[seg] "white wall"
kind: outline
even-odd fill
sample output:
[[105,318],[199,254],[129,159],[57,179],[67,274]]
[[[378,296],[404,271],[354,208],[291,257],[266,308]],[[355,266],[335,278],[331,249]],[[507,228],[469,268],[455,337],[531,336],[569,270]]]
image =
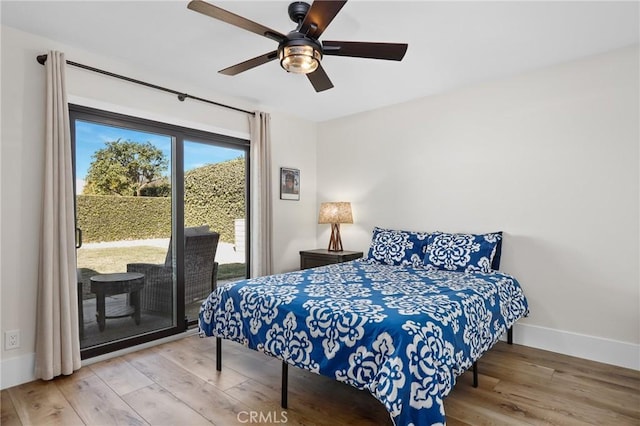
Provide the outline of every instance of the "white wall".
[[[354,224],[341,227],[345,249],[367,250],[373,226],[426,231],[472,232],[505,231],[501,269],[521,280],[532,312],[516,331],[516,341],[529,345],[640,369],[639,214],[639,95],[638,48],[637,46],[505,79],[323,123],[318,132],[318,201],[343,200],[353,202]],[[318,225],[319,242],[328,240],[328,228]]]
[[[298,270],[300,266],[299,251],[316,247],[315,232],[315,225],[317,221],[316,200],[316,149],[317,127],[312,131],[312,135],[305,135],[310,132],[309,124],[302,120],[290,119],[280,121],[272,126],[271,132],[272,140],[277,140],[279,144],[272,146],[272,165],[276,174],[273,179],[277,186],[274,190],[273,215],[275,220],[273,231],[274,249],[273,253],[275,272]],[[296,201],[279,199],[280,181],[279,170],[281,166],[300,169],[300,200]],[[307,139],[314,143],[304,143],[303,139]],[[309,239],[309,233],[313,233],[314,239]]]
[[[44,153],[45,68],[36,62],[36,56],[53,49],[63,51],[68,59],[241,108],[250,110],[263,108],[224,97],[205,88],[193,87],[183,81],[170,80],[151,70],[136,69],[115,59],[96,56],[84,51],[7,27],[2,27],[1,38],[1,160],[0,183],[1,243],[0,247],[1,331],[17,329],[21,331],[21,348],[5,352],[2,344],[2,388],[33,379],[33,356],[35,345],[36,291]],[[298,264],[298,251],[315,246],[315,150],[317,131],[316,124],[277,112],[266,110],[271,113],[274,210],[274,266],[276,272],[295,269]],[[192,100],[179,102],[175,96],[69,66],[67,72],[69,100],[81,104],[229,135],[248,138],[249,131],[247,115]],[[297,167],[301,170],[302,192],[300,202],[278,200],[279,166]]]

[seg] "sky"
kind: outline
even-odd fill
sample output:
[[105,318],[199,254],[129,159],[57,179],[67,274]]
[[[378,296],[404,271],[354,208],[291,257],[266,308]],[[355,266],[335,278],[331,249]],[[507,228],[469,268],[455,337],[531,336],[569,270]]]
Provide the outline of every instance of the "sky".
[[[150,133],[118,127],[108,126],[85,121],[76,120],[76,162],[75,167],[77,192],[81,193],[88,170],[92,161],[92,156],[94,152],[105,147],[107,142],[119,139],[143,143],[150,142],[164,153],[167,159],[171,159],[171,137],[155,133]],[[243,155],[242,150],[214,146],[188,141],[184,145],[185,171],[208,164],[218,163],[237,158]],[[171,168],[170,164],[166,173],[168,174]]]

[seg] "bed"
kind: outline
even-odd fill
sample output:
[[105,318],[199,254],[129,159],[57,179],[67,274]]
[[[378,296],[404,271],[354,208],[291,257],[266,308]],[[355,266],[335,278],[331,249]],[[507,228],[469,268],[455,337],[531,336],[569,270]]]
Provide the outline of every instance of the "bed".
[[499,262],[502,234],[462,234],[422,233],[374,228],[371,246],[366,259],[238,281],[220,286],[203,302],[199,316],[200,335],[232,340],[284,361],[283,366],[291,365],[332,378],[360,389],[367,390],[385,406],[395,425],[445,424],[444,399],[455,385],[457,377],[467,370],[509,330],[517,320],[528,314],[528,305],[520,285],[514,277],[497,271],[496,256]]

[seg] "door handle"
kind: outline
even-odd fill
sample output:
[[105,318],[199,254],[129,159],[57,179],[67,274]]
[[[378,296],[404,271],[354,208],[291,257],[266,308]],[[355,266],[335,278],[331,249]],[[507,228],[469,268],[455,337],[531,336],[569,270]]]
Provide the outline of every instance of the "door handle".
[[82,245],[82,231],[80,228],[76,228],[75,231],[76,237],[75,235],[76,243],[76,249],[80,248]]

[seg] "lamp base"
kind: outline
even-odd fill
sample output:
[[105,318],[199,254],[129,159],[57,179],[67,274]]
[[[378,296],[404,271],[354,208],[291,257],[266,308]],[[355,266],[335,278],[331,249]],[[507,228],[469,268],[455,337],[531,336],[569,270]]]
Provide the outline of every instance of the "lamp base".
[[343,251],[343,248],[341,240],[339,223],[331,223],[331,235],[328,248],[328,251]]

